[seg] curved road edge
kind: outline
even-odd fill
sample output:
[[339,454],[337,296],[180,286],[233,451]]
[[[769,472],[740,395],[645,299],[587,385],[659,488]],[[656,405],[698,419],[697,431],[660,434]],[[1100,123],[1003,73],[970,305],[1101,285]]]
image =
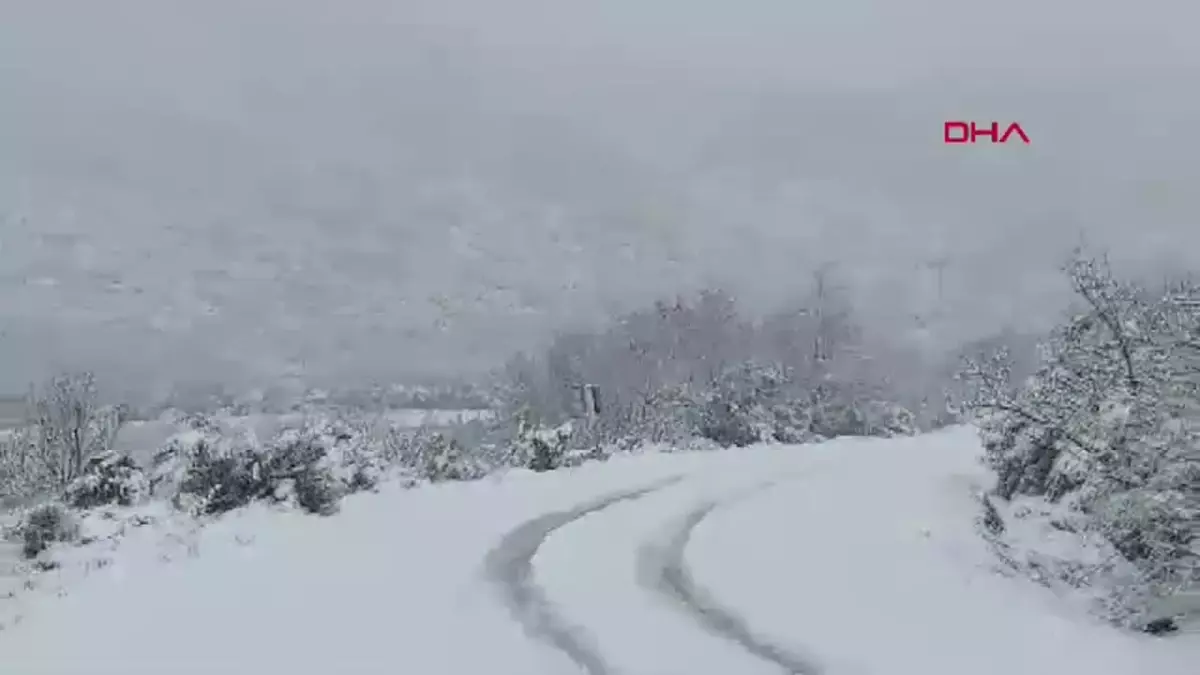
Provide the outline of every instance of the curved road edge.
[[636,499],[679,482],[683,476],[674,476],[638,489],[611,493],[566,511],[545,514],[521,524],[509,531],[485,557],[485,575],[496,587],[513,617],[522,625],[530,637],[546,644],[563,653],[590,675],[612,675],[615,671],[604,659],[585,632],[572,626],[566,621],[533,578],[533,559],[547,538],[557,530],[587,516],[619,503]]

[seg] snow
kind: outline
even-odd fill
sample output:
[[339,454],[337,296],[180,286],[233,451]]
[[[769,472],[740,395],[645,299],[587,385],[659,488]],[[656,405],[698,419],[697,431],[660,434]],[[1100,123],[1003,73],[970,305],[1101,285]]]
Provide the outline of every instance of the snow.
[[[130,455],[143,462],[147,461],[175,435],[186,429],[186,425],[179,421],[170,419],[138,420],[126,422],[118,431],[113,447],[117,452]],[[450,426],[454,424],[489,419],[495,411],[479,409],[419,409],[401,408],[386,411],[383,416],[387,423],[399,428],[440,427]],[[233,434],[238,432],[253,433],[258,439],[269,439],[290,424],[294,426],[303,421],[304,413],[275,414],[259,413],[245,416],[224,415],[213,418],[226,432]]]
[[[800,663],[824,673],[910,675],[1012,674],[1173,675],[1194,672],[1200,646],[1191,636],[1160,639],[1124,634],[1092,620],[1032,581],[997,574],[990,550],[974,529],[974,489],[985,479],[975,460],[979,448],[969,431],[955,430],[911,439],[838,440],[813,446],[766,446],[732,451],[646,454],[540,475],[519,470],[485,480],[409,489],[394,485],[346,499],[339,516],[320,518],[263,506],[243,510],[203,527],[167,518],[93,545],[65,551],[59,581],[5,602],[19,602],[22,620],[0,632],[0,672],[36,675],[309,673],[556,674],[572,672],[750,675],[786,672],[775,663]],[[109,562],[75,573],[83,560],[102,556]]]
[[975,462],[970,431],[957,430],[935,435],[867,444],[820,466],[820,474],[769,490],[714,514],[697,528],[692,552],[697,577],[711,581],[712,591],[778,641],[809,646],[835,672],[971,675],[1082,673],[1100,675],[1195,672],[1199,645],[1189,637],[1168,640],[1122,633],[1092,620],[1039,585],[994,573],[995,561],[983,540],[976,535],[971,518],[980,511],[971,494],[987,480]]

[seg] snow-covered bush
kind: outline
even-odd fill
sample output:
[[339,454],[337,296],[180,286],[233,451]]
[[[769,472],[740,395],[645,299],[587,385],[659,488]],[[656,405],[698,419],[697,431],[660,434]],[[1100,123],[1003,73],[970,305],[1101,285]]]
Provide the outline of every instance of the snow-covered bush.
[[202,438],[189,447],[183,478],[178,487],[179,494],[192,497],[204,514],[219,514],[263,499],[278,501],[293,499],[305,510],[319,514],[333,513],[342,493],[326,460],[328,453],[326,439],[310,430],[286,430],[263,447],[245,446],[231,446],[221,447]]
[[121,408],[99,404],[95,378],[91,373],[81,372],[53,377],[30,393],[30,428],[34,430],[38,453],[56,478],[59,488],[63,488],[81,473],[87,460],[92,456],[110,449],[121,420]]
[[519,427],[510,447],[509,465],[528,468],[536,472],[546,472],[561,468],[566,465],[573,428],[571,424],[565,424],[553,429],[539,429],[527,415],[518,420]]
[[441,433],[435,433],[417,438],[416,449],[421,478],[433,482],[476,480],[486,475],[490,468],[483,463],[478,456],[474,455],[456,439],[447,436]]
[[1110,541],[1095,526],[1093,517],[1081,511],[1074,495],[1054,503],[1038,497],[1018,496],[1010,500],[980,495],[983,510],[979,516],[980,531],[997,556],[1000,572],[1019,574],[1053,590],[1068,601],[1082,603],[1084,610],[1092,611],[1116,623],[1137,623],[1136,615],[1151,598],[1144,595],[1147,586],[1140,581],[1141,573],[1135,565],[1121,556]]
[[56,376],[31,391],[28,398],[27,418],[23,426],[0,438],[0,497],[23,501],[60,491],[82,473],[89,458],[110,449],[124,411],[124,407],[99,405],[94,377],[89,372]]
[[[378,432],[376,424],[370,418],[339,414],[333,417],[310,417],[292,434],[314,439],[325,449],[325,455],[321,462],[327,468],[331,478],[347,493],[373,489],[387,476],[396,463],[388,461],[384,435]],[[317,478],[316,473],[308,478]]]
[[145,474],[132,458],[109,451],[92,457],[85,463],[82,474],[69,484],[64,493],[65,502],[72,508],[85,509],[112,504],[123,506],[130,506],[142,500],[149,492],[149,482]]
[[257,499],[265,498],[274,494],[274,488],[261,475],[258,453],[248,450],[238,452],[222,453],[202,440],[192,448],[183,479],[178,487],[178,496],[193,497],[201,512],[207,514],[218,514],[246,505]]
[[175,434],[152,456],[148,474],[150,495],[173,497],[178,494],[180,486],[186,478],[194,456],[203,453],[208,455],[210,446],[215,445],[219,437],[215,435],[209,436],[192,431]]
[[531,438],[532,449],[530,461],[528,467],[535,472],[545,472],[554,470],[562,467],[566,456],[566,444],[552,443],[539,438]]
[[393,426],[389,426],[383,431],[379,453],[380,460],[384,465],[399,467],[410,474],[415,478],[420,466],[420,443],[425,434],[419,430],[415,432],[410,429],[403,429]]
[[786,375],[779,370],[753,363],[744,363],[720,373],[713,383],[698,396],[694,412],[696,416],[699,435],[724,446],[744,446],[756,443],[775,440],[775,418],[772,407],[781,401]]
[[918,432],[915,416],[903,406],[874,398],[849,386],[838,386],[828,381],[811,388],[787,369],[774,365],[747,362],[730,369],[691,403],[698,434],[725,446],[742,446],[761,442],[802,443],[842,436],[883,436],[910,435]]
[[1025,495],[1069,503],[1084,516],[1079,528],[1103,536],[1121,558],[1136,568],[1136,577],[1117,590],[1105,609],[1110,618],[1125,623],[1148,621],[1157,598],[1167,597],[1198,584],[1200,516],[1200,346],[1200,286],[1176,285],[1157,297],[1132,284],[1115,279],[1102,261],[1079,258],[1067,270],[1084,307],[1051,333],[1043,348],[1043,363],[1029,379],[1013,382],[1010,360],[1003,351],[968,363],[963,375],[971,386],[970,408],[981,431],[986,461],[997,474],[996,496],[1006,500]]
[[21,427],[10,431],[7,435],[0,437],[0,498],[20,502],[42,495],[50,494],[59,488],[59,475],[57,469],[57,455],[46,452],[46,447],[40,444],[36,430],[29,427]]
[[917,417],[912,411],[901,405],[885,401],[869,401],[866,405],[867,429],[867,435],[884,437],[907,436],[915,435],[921,432]]
[[[285,432],[269,444],[256,467],[259,476],[272,490],[272,494],[279,495],[281,483],[286,491],[289,483],[297,505],[309,512],[320,515],[329,515],[337,511],[339,501],[345,492],[345,487],[334,475],[334,459],[330,455],[333,443],[344,442],[350,438],[341,428],[313,428]],[[332,436],[322,432],[334,431]]]
[[698,435],[692,389],[686,384],[668,386],[607,404],[601,416],[582,420],[571,420],[561,425],[547,427],[553,431],[551,438],[557,436],[559,430],[569,427],[568,456],[577,456],[580,452],[600,459],[612,450],[629,451],[646,444],[685,444]]
[[[648,443],[685,444],[697,435],[731,447],[767,441],[798,443],[839,435],[892,435],[912,432],[918,421],[899,401],[882,358],[867,358],[878,345],[869,342],[854,320],[848,299],[833,286],[824,270],[815,277],[813,293],[795,306],[755,321],[739,315],[734,296],[715,289],[626,314],[598,333],[561,333],[541,355],[520,355],[512,359],[498,379],[497,394],[504,416],[515,420],[521,411],[533,411],[540,427],[552,428],[572,420],[581,422],[571,441],[571,450],[604,447],[628,448]],[[598,410],[587,410],[594,401],[597,391],[602,402]],[[885,353],[895,361],[894,349]]]
[[309,513],[320,515],[332,515],[338,511],[340,501],[345,492],[345,486],[335,478],[332,472],[326,467],[313,464],[298,472],[292,480],[296,504]]
[[245,428],[223,428],[217,421],[203,415],[191,415],[179,421],[186,429],[170,437],[152,457],[148,470],[150,491],[153,496],[172,499],[178,501],[182,486],[193,472],[193,467],[206,466],[218,458],[259,454],[262,450],[262,445],[252,430]]
[[23,541],[23,554],[29,558],[35,558],[53,543],[75,541],[79,532],[78,519],[63,505],[55,503],[47,503],[31,509],[17,528]]

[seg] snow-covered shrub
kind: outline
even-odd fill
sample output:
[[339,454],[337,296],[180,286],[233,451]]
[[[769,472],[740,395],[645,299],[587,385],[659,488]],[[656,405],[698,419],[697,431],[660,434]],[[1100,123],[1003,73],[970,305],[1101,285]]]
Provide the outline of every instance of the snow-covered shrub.
[[796,380],[794,373],[777,365],[748,362],[725,371],[719,379],[690,402],[699,435],[725,446],[742,446],[762,442],[802,443],[840,436],[888,436],[917,434],[916,417],[903,406],[873,397],[850,386],[840,386],[828,381],[812,387]]
[[853,401],[831,400],[819,400],[814,403],[812,410],[813,423],[812,428],[815,435],[821,438],[831,438],[866,435],[869,429],[864,411]]
[[0,497],[24,501],[60,491],[83,473],[90,458],[110,450],[118,428],[126,412],[125,406],[103,406],[98,401],[94,378],[89,372],[57,376],[31,391],[28,400],[27,418],[23,426],[0,438]]
[[347,493],[373,489],[397,466],[397,462],[388,460],[385,436],[373,421],[366,418],[342,414],[332,418],[320,417],[310,418],[303,423],[301,434],[313,439],[325,448],[325,456],[320,463],[329,469],[330,476],[339,486],[341,491]]
[[[690,392],[686,384],[664,388],[635,397],[631,400],[610,402],[604,409],[604,414],[594,417],[568,421],[558,425],[544,425],[544,440],[554,444],[560,435],[565,435],[567,463],[577,463],[586,459],[603,459],[614,451],[630,451],[647,444],[684,444],[697,436]],[[509,441],[520,446],[521,438],[519,433]],[[517,465],[526,465],[518,460]]]
[[1136,624],[1139,607],[1151,599],[1143,594],[1147,586],[1140,581],[1141,574],[1136,566],[1121,556],[1111,543],[1095,526],[1095,519],[1078,508],[1076,495],[1053,503],[1037,497],[1018,496],[1010,501],[980,494],[983,511],[979,517],[980,531],[997,556],[1001,573],[1019,574],[1053,590],[1061,596],[1117,623]]
[[214,441],[195,433],[187,433],[173,435],[152,457],[148,473],[150,495],[174,497],[179,491],[179,487],[187,477],[188,471],[193,455],[207,450],[207,446]]
[[420,465],[419,438],[424,436],[423,432],[389,425],[383,432],[379,451],[381,460],[385,465],[399,467],[411,474],[416,474]]
[[416,438],[416,449],[421,478],[432,482],[476,480],[486,475],[490,469],[481,462],[479,457],[473,455],[457,440],[440,433],[435,433]]
[[968,362],[964,375],[972,386],[969,406],[980,428],[987,463],[997,474],[996,496],[1008,500],[1024,495],[1071,503],[1083,517],[1076,530],[1102,536],[1136,573],[1114,592],[1104,611],[1110,619],[1129,624],[1150,620],[1157,600],[1198,585],[1200,517],[1200,348],[1200,288],[1181,284],[1156,297],[1136,286],[1114,279],[1102,262],[1079,258],[1069,268],[1070,279],[1084,307],[1052,332],[1043,348],[1043,364],[1024,382],[1012,382],[1010,361],[1004,352]]
[[532,452],[528,468],[536,472],[545,472],[554,470],[562,467],[566,454],[566,444],[548,442],[540,438],[531,438]]
[[523,418],[518,421],[519,427],[510,447],[510,465],[528,468],[536,472],[547,472],[563,467],[566,462],[573,429],[571,424],[565,424],[553,429],[544,429],[536,427],[528,418]]
[[773,420],[773,431],[771,440],[781,443],[796,444],[813,442],[822,438],[819,434],[814,431],[814,418],[813,411],[807,400],[800,398],[788,398],[770,405],[770,410]]
[[260,452],[260,444],[252,431],[244,429],[231,433],[224,429],[215,421],[200,415],[189,416],[186,424],[188,428],[170,437],[152,457],[148,471],[150,490],[153,496],[176,498],[194,465],[203,465],[219,457],[253,454]]
[[907,436],[916,435],[921,431],[916,414],[903,406],[895,403],[873,400],[866,403],[867,435],[884,437]]
[[663,386],[650,392],[634,405],[627,433],[619,438],[619,446],[628,449],[642,443],[660,443],[681,444],[699,436],[695,411],[696,399],[695,387],[688,383]]
[[891,437],[917,434],[920,430],[917,417],[912,411],[902,405],[879,397],[877,393],[850,383],[825,382],[814,388],[810,397],[811,433],[817,437],[828,438],[851,436],[876,437]]
[[18,528],[24,543],[23,554],[30,559],[36,557],[53,543],[74,541],[80,531],[78,521],[66,507],[60,504],[50,503],[37,506],[29,511]]
[[36,430],[29,427],[21,427],[10,431],[7,435],[0,437],[0,498],[20,502],[42,495],[53,493],[60,487],[57,466],[57,455],[46,451],[46,447],[40,443]]
[[192,447],[183,479],[178,486],[178,495],[193,497],[203,514],[218,514],[244,506],[257,499],[265,498],[274,493],[261,475],[259,457],[256,452],[245,450],[238,452],[222,453],[202,439]]
[[296,503],[307,512],[319,515],[332,515],[338,511],[340,500],[345,492],[344,485],[337,480],[328,468],[313,464],[297,474],[293,481]]
[[[599,333],[563,333],[540,356],[518,355],[507,364],[497,387],[502,416],[515,420],[523,410],[536,413],[538,426],[552,428],[572,420],[580,423],[569,449],[630,448],[649,443],[684,445],[698,436],[732,447],[767,441],[798,443],[836,435],[893,435],[912,432],[919,420],[893,401],[920,400],[920,396],[902,398],[890,389],[895,386],[883,358],[870,358],[871,349],[894,360],[897,352],[868,341],[854,320],[847,296],[832,285],[826,269],[816,274],[811,295],[797,305],[755,321],[739,315],[734,296],[716,289],[657,303],[652,307],[625,314]],[[603,404],[590,411],[589,393],[595,392]]]
[[145,474],[132,458],[109,451],[92,457],[86,462],[81,475],[69,484],[64,493],[65,503],[74,508],[85,509],[112,504],[123,506],[130,506],[142,500],[149,493],[149,482]]
[[123,408],[100,405],[94,376],[87,372],[65,374],[51,378],[41,386],[31,391],[29,398],[30,428],[35,431],[38,453],[55,477],[59,488],[63,488],[81,473],[88,458],[110,449],[122,417]]
[[785,376],[776,370],[751,363],[745,363],[722,372],[708,388],[698,395],[694,410],[699,435],[724,446],[745,446],[774,439],[775,421],[771,406],[778,401]]
[[326,461],[328,446],[320,435],[309,430],[286,430],[264,447],[219,447],[202,438],[190,447],[184,476],[178,488],[180,494],[194,498],[203,514],[217,514],[241,507],[260,499],[281,500],[294,498],[299,506],[313,513],[326,514],[333,512],[343,492]]
[[511,447],[503,439],[503,433],[488,441],[480,440],[481,431],[475,424],[440,430],[432,430],[426,427],[415,429],[391,426],[385,429],[377,443],[379,460],[386,469],[408,483],[476,480],[499,468],[513,465]]
[[261,458],[257,468],[259,476],[274,492],[282,482],[290,480],[297,504],[308,512],[320,515],[329,515],[337,511],[338,504],[344,492],[344,485],[336,479],[330,460],[330,440],[343,441],[347,439],[336,428],[334,438],[322,434],[320,429],[307,429],[292,433],[285,433],[271,443]]

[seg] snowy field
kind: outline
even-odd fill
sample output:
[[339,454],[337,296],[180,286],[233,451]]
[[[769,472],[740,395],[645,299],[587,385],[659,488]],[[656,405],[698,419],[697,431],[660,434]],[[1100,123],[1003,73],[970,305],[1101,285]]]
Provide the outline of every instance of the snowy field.
[[[971,431],[954,430],[903,440],[841,440],[814,446],[779,446],[705,453],[650,454],[541,475],[521,471],[477,482],[404,490],[394,486],[348,498],[341,514],[326,519],[255,506],[200,530],[181,522],[134,528],[113,550],[74,549],[62,569],[46,573],[37,590],[8,601],[6,629],[0,632],[0,674],[45,675],[412,673],[422,675],[693,675],[824,674],[867,675],[1194,675],[1200,646],[1192,636],[1164,639],[1125,634],[1090,620],[1032,582],[996,575],[992,556],[972,528],[978,509],[971,492],[985,480],[974,460],[978,449]],[[107,561],[82,573],[90,557]]]

